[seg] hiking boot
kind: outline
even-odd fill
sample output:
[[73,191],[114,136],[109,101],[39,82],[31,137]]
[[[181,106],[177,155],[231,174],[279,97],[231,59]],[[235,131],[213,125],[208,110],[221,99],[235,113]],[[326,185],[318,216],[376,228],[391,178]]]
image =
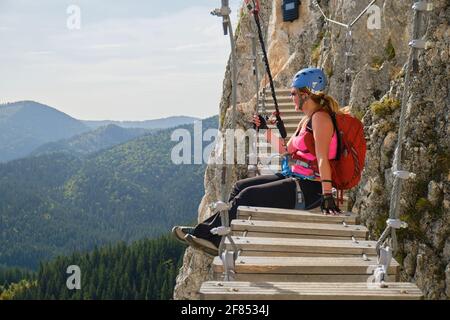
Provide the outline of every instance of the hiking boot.
[[186,242],[194,248],[202,251],[210,255],[214,256],[218,256],[219,252],[219,250],[217,246],[212,243],[212,242],[205,239],[199,238],[191,234],[187,234],[185,237]]
[[194,229],[193,227],[183,226],[176,226],[172,228],[172,233],[177,240],[184,244],[189,245],[189,243],[185,240],[185,236],[188,234],[192,233]]

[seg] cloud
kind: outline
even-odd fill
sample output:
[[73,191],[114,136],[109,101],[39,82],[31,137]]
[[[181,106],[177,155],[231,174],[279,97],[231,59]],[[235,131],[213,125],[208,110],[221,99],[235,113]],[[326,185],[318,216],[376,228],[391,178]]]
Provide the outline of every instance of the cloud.
[[30,51],[25,53],[27,55],[35,56],[46,55],[50,55],[56,53],[53,51]]
[[[64,16],[49,16],[43,21],[38,17],[30,16],[31,12],[6,12],[8,19],[4,21],[6,28],[13,28],[14,32],[0,33],[1,41],[10,49],[0,51],[0,59],[6,62],[1,75],[9,80],[1,84],[0,90],[6,93],[7,100],[21,100],[25,97],[48,102],[73,116],[85,119],[141,119],[178,114],[207,115],[217,113],[222,87],[223,76],[229,52],[229,38],[223,35],[221,20],[208,14],[212,8],[196,6],[154,17],[118,17],[108,16],[101,19],[83,19],[81,30],[67,30]],[[175,86],[186,96],[181,104],[177,102],[178,97],[168,97]],[[170,108],[154,108],[150,112],[146,105],[160,105],[170,103]],[[82,14],[88,15],[90,5],[82,4]],[[0,13],[0,21],[6,15]],[[126,113],[122,108],[127,104]]]
[[224,41],[220,40],[212,40],[208,42],[198,43],[191,43],[177,46],[173,48],[168,49],[168,51],[186,52],[187,51],[201,52],[210,51],[217,48],[217,46],[222,46]]
[[127,46],[127,44],[121,43],[110,43],[108,44],[101,44],[93,45],[88,48],[96,50],[110,49],[113,49],[122,48],[126,46]]

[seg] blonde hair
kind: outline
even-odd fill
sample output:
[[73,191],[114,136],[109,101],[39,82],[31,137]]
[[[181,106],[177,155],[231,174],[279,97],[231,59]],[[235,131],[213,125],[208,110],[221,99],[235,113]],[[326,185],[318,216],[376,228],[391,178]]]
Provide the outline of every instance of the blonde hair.
[[[329,114],[333,113],[340,114],[349,114],[349,107],[341,108],[339,104],[333,97],[322,92],[313,93],[309,89],[305,88],[300,89],[296,88],[297,94],[303,93],[307,93],[314,102],[320,106],[320,110],[325,110]],[[301,126],[306,122],[310,120],[308,117],[304,117],[300,123]]]

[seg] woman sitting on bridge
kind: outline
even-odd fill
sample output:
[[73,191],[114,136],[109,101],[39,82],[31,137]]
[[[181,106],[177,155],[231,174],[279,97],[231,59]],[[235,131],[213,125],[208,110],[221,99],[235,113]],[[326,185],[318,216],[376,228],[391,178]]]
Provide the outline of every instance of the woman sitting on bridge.
[[[291,95],[297,111],[303,112],[305,116],[300,122],[297,130],[286,145],[289,153],[299,160],[292,167],[289,174],[285,172],[243,179],[236,182],[228,200],[230,205],[229,220],[236,219],[238,206],[252,206],[282,208],[288,209],[301,208],[308,210],[321,206],[323,214],[337,214],[341,213],[333,198],[332,191],[331,170],[329,160],[336,157],[338,147],[337,135],[335,131],[331,117],[331,113],[340,113],[339,106],[335,99],[319,91],[324,89],[326,85],[326,77],[322,70],[314,68],[308,68],[300,71],[295,75],[291,87]],[[221,226],[221,215],[217,213],[195,227],[174,227],[172,231],[177,239],[209,254],[217,255],[221,237],[210,232],[214,228]],[[305,135],[308,131],[313,133],[315,148],[315,156],[307,149],[304,139]],[[269,141],[274,139],[263,118],[255,116],[253,120],[258,129],[268,129]],[[309,165],[317,159],[317,167]],[[299,206],[299,192],[303,203]]]

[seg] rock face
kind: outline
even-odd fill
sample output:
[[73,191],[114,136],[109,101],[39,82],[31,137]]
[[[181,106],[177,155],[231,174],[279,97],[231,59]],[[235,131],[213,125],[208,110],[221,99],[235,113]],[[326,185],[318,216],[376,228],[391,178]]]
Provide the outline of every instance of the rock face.
[[[403,143],[403,169],[417,174],[415,179],[406,181],[403,185],[400,210],[401,218],[409,224],[409,228],[398,232],[399,248],[396,258],[402,265],[401,280],[416,282],[428,299],[448,299],[450,295],[450,128],[449,124],[450,104],[449,85],[450,63],[450,3],[446,0],[433,0],[434,10],[426,15],[419,33],[433,44],[418,54],[418,73],[412,77],[407,92],[406,137]],[[353,210],[370,229],[372,239],[377,239],[385,227],[389,211],[392,183],[391,165],[397,142],[397,136],[405,79],[405,70],[411,37],[413,11],[411,7],[413,1],[379,1],[375,8],[361,18],[352,28],[353,41],[351,66],[354,71],[348,99],[352,113],[361,118],[365,126],[368,149],[366,165],[361,184],[349,193],[354,203]],[[329,78],[328,94],[341,101],[343,90],[345,29],[335,25],[327,25],[312,1],[302,0],[299,20],[291,23],[282,21],[281,0],[261,0],[261,14],[272,70],[277,87],[284,88],[289,87],[292,75],[301,68],[308,66],[322,66]],[[252,62],[246,59],[251,53],[251,41],[245,36],[254,29],[251,16],[243,9],[236,34],[239,76],[238,95],[240,115],[238,125],[244,129],[251,127],[247,121],[255,109],[255,91]],[[187,249],[174,294],[174,299],[197,299],[200,284],[209,278],[211,259],[194,250]],[[327,1],[318,1],[326,14],[334,20],[348,22],[357,17],[370,1],[339,0]],[[199,207],[199,221],[210,214],[207,204],[220,198],[219,170],[210,164],[205,175],[206,194]],[[223,95],[220,107],[222,129],[230,126],[231,79],[228,66],[225,74]],[[246,177],[245,167],[240,166],[233,171],[234,180]],[[376,19],[377,10],[380,14],[381,29],[370,29]],[[268,84],[262,79],[261,86]],[[259,70],[264,70],[260,61]]]

